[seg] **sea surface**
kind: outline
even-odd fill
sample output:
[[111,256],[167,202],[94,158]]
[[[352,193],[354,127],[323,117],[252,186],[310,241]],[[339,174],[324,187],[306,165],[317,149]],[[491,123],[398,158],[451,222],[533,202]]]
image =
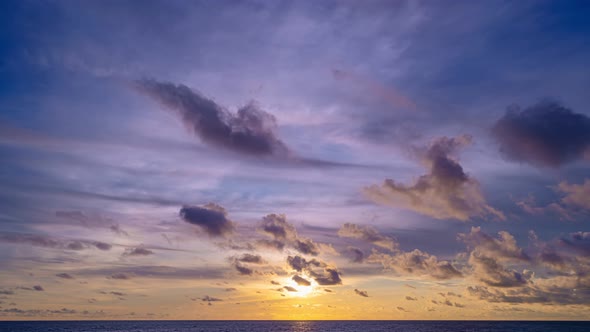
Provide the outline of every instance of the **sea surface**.
[[590,322],[534,322],[512,321],[38,321],[34,322],[0,322],[0,332],[93,332],[97,331],[122,332],[196,332],[204,331],[213,332],[236,332],[240,331],[265,332],[320,332],[430,332],[590,332]]

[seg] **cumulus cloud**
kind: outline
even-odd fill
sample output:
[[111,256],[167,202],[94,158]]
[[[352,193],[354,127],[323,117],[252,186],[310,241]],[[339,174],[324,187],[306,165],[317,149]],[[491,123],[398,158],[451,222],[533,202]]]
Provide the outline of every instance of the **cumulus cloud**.
[[482,231],[480,227],[472,227],[470,233],[460,234],[457,237],[468,245],[471,250],[468,261],[472,269],[472,275],[481,282],[488,286],[501,287],[518,287],[527,284],[530,277],[530,273],[526,271],[520,272],[505,267],[503,263],[518,262],[530,262],[531,258],[518,246],[514,237],[507,232],[502,231],[498,233],[498,237],[495,238]]
[[576,160],[582,159],[590,146],[590,118],[584,114],[575,113],[571,110],[554,101],[543,101],[522,110],[517,106],[510,107],[502,118],[495,123],[491,132],[500,146],[500,152],[509,160],[528,163],[536,166],[557,167]]
[[583,183],[579,184],[571,184],[565,181],[560,182],[557,186],[553,187],[553,189],[557,194],[561,196],[559,200],[544,206],[537,205],[533,196],[530,196],[525,199],[516,202],[516,204],[529,214],[538,215],[543,215],[547,213],[554,213],[564,220],[575,220],[577,216],[581,215],[584,216],[583,213],[590,210],[590,179],[585,179]]
[[354,289],[354,292],[358,295],[359,295],[363,297],[369,297],[368,292],[366,291],[361,290],[357,289]]
[[394,250],[398,245],[392,238],[385,236],[381,234],[374,228],[370,226],[360,226],[355,224],[349,223],[345,223],[338,231],[338,235],[341,237],[354,238],[363,240],[385,249]]
[[374,251],[367,259],[366,261],[370,263],[380,263],[384,268],[392,270],[401,275],[414,275],[418,276],[427,275],[440,280],[462,277],[462,273],[457,270],[449,261],[439,261],[437,257],[421,251],[417,249],[410,252],[397,252],[391,255]]
[[457,154],[459,150],[471,143],[471,136],[462,136],[454,138],[441,137],[435,140],[426,149],[416,149],[416,153],[425,167],[429,170],[429,173],[421,176],[410,186],[398,183],[391,179],[386,179],[382,185],[375,185],[365,188],[364,192],[369,198],[378,203],[411,210],[438,219],[454,219],[465,221],[475,217],[493,216],[500,219],[505,219],[503,213],[488,205],[480,189],[479,183],[464,171],[457,158]]
[[283,156],[289,154],[286,146],[276,135],[276,120],[274,116],[262,110],[255,103],[250,103],[238,109],[236,113],[232,113],[212,100],[203,96],[199,93],[182,84],[177,85],[169,82],[161,82],[151,79],[136,80],[137,89],[153,98],[167,108],[173,111],[180,117],[187,129],[197,136],[206,144],[249,155],[276,155]]
[[211,237],[217,237],[226,236],[232,234],[235,228],[234,223],[227,218],[227,213],[223,207],[213,203],[209,203],[201,207],[197,206],[183,206],[180,210],[179,214],[182,219],[187,222],[198,226]]
[[586,210],[590,210],[590,179],[585,179],[583,184],[570,184],[564,181],[559,183],[556,189],[559,192],[565,195],[561,200],[564,205],[579,208]]

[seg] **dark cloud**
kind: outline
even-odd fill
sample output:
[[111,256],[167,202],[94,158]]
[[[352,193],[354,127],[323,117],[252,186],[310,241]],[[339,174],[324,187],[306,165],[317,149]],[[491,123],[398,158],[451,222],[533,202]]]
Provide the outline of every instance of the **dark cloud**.
[[555,167],[583,158],[585,153],[590,147],[590,118],[583,114],[575,113],[571,110],[554,101],[543,101],[522,110],[517,106],[510,107],[502,118],[497,121],[492,129],[492,133],[500,146],[500,151],[507,159],[520,162],[525,162],[536,166]]
[[130,248],[125,251],[123,255],[126,256],[145,256],[152,255],[155,253],[154,252],[148,249],[140,247],[136,247],[138,248]]
[[284,286],[283,288],[290,292],[297,292],[297,289],[294,288],[290,286]]
[[320,285],[326,286],[333,285],[338,285],[342,284],[342,280],[340,274],[340,272],[334,268],[328,268],[325,268],[323,273],[319,274],[314,272],[310,273],[314,276],[314,280]]
[[244,254],[238,258],[236,258],[237,261],[245,263],[258,264],[264,264],[267,262],[259,255],[257,255],[246,253]]
[[418,299],[414,297],[409,296],[405,296],[405,299],[409,301],[417,301]]
[[342,283],[342,280],[340,276],[340,272],[334,267],[332,267],[325,263],[315,259],[307,260],[300,256],[287,256],[287,264],[294,270],[298,272],[306,272],[320,285],[338,285]]
[[280,285],[280,283],[276,281],[272,280],[271,282],[270,280],[271,284],[276,285]]
[[187,222],[198,226],[210,236],[213,237],[226,236],[233,233],[235,227],[233,222],[227,219],[227,214],[224,208],[214,203],[209,203],[202,207],[196,206],[183,206],[179,213],[182,219]]
[[297,237],[297,232],[293,225],[287,222],[285,214],[269,214],[263,218],[259,226],[260,231],[264,234],[271,236],[274,240],[282,242],[282,243],[294,241]]
[[290,267],[296,271],[301,272],[308,269],[312,267],[321,267],[325,266],[325,263],[323,263],[315,259],[310,259],[312,260],[308,261],[304,258],[300,256],[288,256],[287,258],[287,262]]
[[499,219],[505,219],[503,213],[488,205],[480,189],[479,183],[468,175],[459,163],[456,155],[460,149],[471,143],[471,136],[462,136],[454,138],[441,137],[435,140],[425,149],[416,149],[416,154],[430,173],[421,176],[410,186],[398,183],[391,179],[386,179],[382,185],[374,185],[364,189],[365,194],[371,199],[378,203],[411,210],[438,219],[455,219],[464,221],[477,217],[493,216]]
[[254,272],[254,270],[243,265],[236,261],[232,264],[236,271],[237,271],[242,275],[252,275]]
[[166,82],[160,82],[150,79],[136,81],[137,88],[156,100],[166,107],[176,112],[189,130],[200,138],[204,143],[237,152],[250,155],[274,155],[283,156],[288,154],[287,146],[275,135],[277,124],[274,116],[260,109],[256,104],[252,103],[238,109],[237,113],[232,113],[211,100],[182,84],[178,85]]
[[358,248],[354,247],[349,247],[348,246],[347,251],[350,255],[350,261],[356,263],[362,263],[364,260],[364,255],[363,251]]
[[301,253],[310,255],[315,256],[319,255],[320,251],[320,250],[317,244],[315,243],[310,239],[297,239],[294,244],[294,248]]
[[367,292],[367,291],[360,290],[356,289],[354,289],[354,292],[358,295],[362,296],[363,297],[369,297],[368,293]]
[[237,291],[237,288],[231,287],[229,288],[225,288],[226,293],[227,292],[230,292]]
[[44,288],[43,287],[39,285],[35,285],[34,287],[33,285],[33,290],[38,291],[44,291]]
[[361,239],[368,242],[380,247],[391,250],[394,250],[398,245],[392,238],[385,236],[381,234],[374,228],[370,226],[360,226],[355,224],[349,223],[345,223],[338,231],[338,235],[341,237],[354,238]]
[[73,276],[67,273],[59,273],[55,275],[57,276],[57,277],[65,279],[76,279]]
[[125,296],[126,294],[122,292],[115,291],[111,291],[109,294],[117,296]]
[[300,286],[310,286],[311,284],[311,282],[305,279],[298,275],[296,275],[292,277],[292,281],[293,280]]
[[223,301],[222,299],[213,297],[207,295],[200,299],[203,301],[206,302],[216,302]]

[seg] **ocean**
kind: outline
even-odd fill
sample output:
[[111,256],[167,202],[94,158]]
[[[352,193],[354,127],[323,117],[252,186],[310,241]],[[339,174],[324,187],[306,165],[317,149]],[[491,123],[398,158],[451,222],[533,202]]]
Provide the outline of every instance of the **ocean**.
[[577,322],[553,321],[549,322],[529,321],[36,321],[34,322],[0,322],[0,332],[94,332],[98,331],[121,332],[247,332],[342,332],[485,332],[590,332],[590,322]]

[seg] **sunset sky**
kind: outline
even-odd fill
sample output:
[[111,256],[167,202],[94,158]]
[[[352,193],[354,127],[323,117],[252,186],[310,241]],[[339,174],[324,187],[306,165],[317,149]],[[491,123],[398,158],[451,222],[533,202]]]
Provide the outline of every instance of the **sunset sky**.
[[590,305],[590,1],[137,1],[7,1],[0,1],[0,320],[33,319],[589,319]]

